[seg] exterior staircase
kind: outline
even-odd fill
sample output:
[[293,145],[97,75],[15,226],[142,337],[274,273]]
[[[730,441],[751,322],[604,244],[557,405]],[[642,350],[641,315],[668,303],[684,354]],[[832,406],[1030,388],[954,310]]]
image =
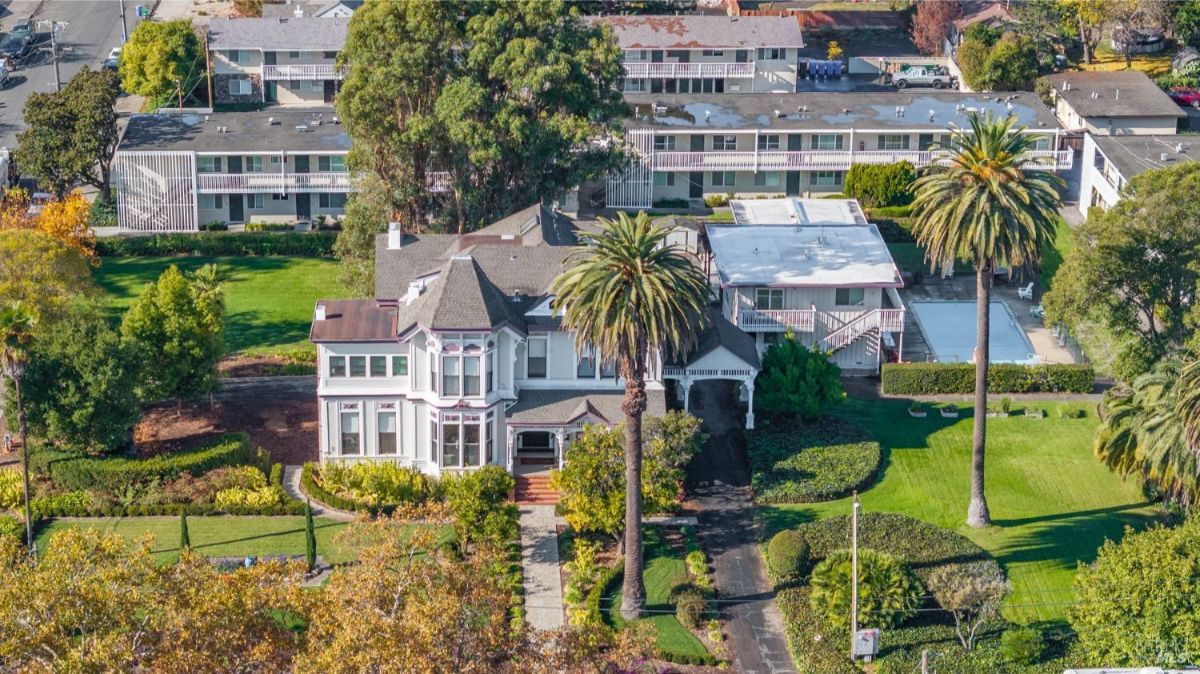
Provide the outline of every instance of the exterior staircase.
[[875,309],[864,313],[845,324],[835,331],[821,338],[820,345],[824,350],[835,352],[851,344],[864,336],[882,331],[887,332],[897,332],[903,330],[905,313],[905,309]]
[[518,503],[545,505],[557,504],[559,499],[556,491],[550,487],[548,473],[517,475],[514,500]]

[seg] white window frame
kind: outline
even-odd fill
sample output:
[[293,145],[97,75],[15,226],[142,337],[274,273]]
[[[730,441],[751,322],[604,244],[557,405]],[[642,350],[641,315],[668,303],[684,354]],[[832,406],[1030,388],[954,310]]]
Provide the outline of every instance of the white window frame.
[[[549,373],[548,369],[549,361],[549,340],[545,337],[530,337],[527,341],[525,350],[526,354],[526,369],[525,374],[527,379],[549,379]],[[530,363],[533,359],[533,343],[539,343],[543,345],[543,354],[541,358],[545,363],[542,374],[537,376],[532,375],[530,367]]]
[[[842,307],[862,307],[866,305],[865,294],[865,288],[857,287],[859,288],[835,288],[835,306]],[[853,301],[852,296],[856,291],[859,296],[858,302]],[[845,293],[845,301],[843,301],[843,293]]]
[[247,208],[250,210],[262,210],[265,208],[264,203],[264,195],[261,193],[246,194]]
[[816,134],[811,137],[810,149],[828,151],[839,151],[844,149],[844,136],[841,134]]
[[734,171],[714,171],[710,177],[712,187],[736,187],[736,175]]
[[218,156],[198,155],[196,158],[196,167],[198,173],[218,173],[222,172],[222,158]]
[[[376,441],[375,454],[381,456],[399,456],[401,452],[401,415],[399,407],[396,403],[380,403],[376,412],[376,420],[375,429]],[[394,445],[394,451],[386,453],[382,451],[382,440],[384,435],[383,426],[381,422],[382,416],[390,414],[393,418],[394,430],[388,434],[393,435]]]
[[262,156],[251,155],[244,157],[244,171],[247,173],[259,173],[263,172],[263,165]]
[[760,134],[757,138],[757,149],[760,151],[776,151],[780,149],[780,134]]
[[713,151],[737,151],[737,139],[736,135],[719,134],[712,136],[712,147]]
[[[347,403],[343,402],[337,407],[338,417],[338,441],[337,454],[341,456],[363,456],[365,452],[363,433],[364,431],[362,403]],[[355,417],[358,427],[356,432],[358,444],[357,451],[352,453],[347,452],[345,448],[345,438],[347,434],[345,430],[345,423],[347,415]]]
[[910,135],[906,134],[880,134],[878,138],[878,149],[885,151],[905,151],[910,149]]
[[200,194],[198,197],[198,208],[202,210],[216,210],[224,208],[223,194]]
[[231,79],[227,81],[227,89],[230,96],[247,96],[253,94],[253,86],[251,81],[247,78],[240,78],[236,79]]
[[676,150],[676,137],[671,135],[655,135],[653,142],[653,149],[656,151],[672,151]]
[[667,187],[675,185],[675,173],[668,171],[655,171],[653,174],[653,185],[656,187]]
[[774,311],[783,310],[784,304],[784,289],[780,288],[755,288],[754,305],[755,310],[764,311]]
[[757,48],[757,60],[781,60],[785,58],[785,52],[784,48],[774,47]]
[[754,174],[754,185],[760,187],[772,187],[777,188],[781,185],[780,177],[780,173],[776,171],[759,171]]
[[844,178],[843,172],[839,171],[812,171],[811,184],[814,186],[821,186],[825,187],[834,186],[842,186]]

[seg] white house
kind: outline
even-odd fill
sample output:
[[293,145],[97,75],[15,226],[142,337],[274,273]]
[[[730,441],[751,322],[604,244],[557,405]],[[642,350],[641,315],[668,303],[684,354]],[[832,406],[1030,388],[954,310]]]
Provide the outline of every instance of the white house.
[[212,61],[214,98],[216,103],[262,103],[307,107],[332,103],[345,73],[336,66],[336,58],[346,41],[349,18],[325,18],[314,16],[281,16],[266,18],[212,19],[208,31],[208,47]]
[[1079,211],[1086,216],[1090,207],[1110,208],[1120,200],[1124,187],[1130,179],[1144,171],[1171,166],[1200,159],[1200,135],[1129,135],[1115,136],[1086,134],[1084,143],[1081,170],[1081,197],[1078,204]]
[[800,51],[804,46],[802,31],[794,16],[653,15],[588,17],[590,21],[604,24],[612,30],[624,54],[625,77],[622,86],[623,92],[684,93],[795,92]]
[[1098,135],[1141,135],[1174,134],[1181,119],[1187,114],[1142,71],[1072,71],[1047,75],[1046,79],[1051,84],[1055,113],[1065,129],[1078,132],[1083,131]]

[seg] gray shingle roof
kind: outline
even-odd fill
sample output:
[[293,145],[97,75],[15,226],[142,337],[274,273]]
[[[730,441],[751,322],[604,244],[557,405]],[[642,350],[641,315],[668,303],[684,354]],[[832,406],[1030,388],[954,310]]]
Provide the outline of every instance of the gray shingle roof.
[[466,256],[455,256],[447,263],[438,276],[412,304],[400,306],[397,321],[397,333],[403,334],[416,325],[435,330],[486,330],[506,324],[524,332],[524,321],[514,307],[510,306],[503,294],[487,277],[474,258]]
[[[589,391],[567,390],[526,390],[521,391],[520,399],[506,411],[507,423],[518,426],[557,426],[570,424],[589,414],[608,424],[621,423],[625,417],[620,405],[624,395],[622,390],[593,390]],[[647,391],[647,415],[662,416],[666,411],[665,392],[660,389]]]
[[[352,143],[343,125],[333,123],[334,112],[330,109],[276,109],[255,112],[217,113],[211,115],[162,113],[131,116],[117,151],[149,150],[154,151],[173,151],[186,150],[206,152],[253,153],[304,152],[348,152]],[[303,131],[297,130],[298,125],[308,127]]]
[[711,48],[803,47],[802,33],[798,20],[790,16],[742,16],[738,17],[715,15],[660,15],[656,16],[612,16],[586,17],[590,21],[607,24],[614,31],[621,49],[688,49]]
[[[1045,77],[1054,88],[1055,95],[1064,98],[1078,114],[1084,117],[1134,117],[1151,116],[1182,117],[1186,116],[1176,103],[1153,82],[1145,73],[1138,71],[1082,71],[1056,73]],[[1070,86],[1069,90],[1063,91],[1064,82]]]
[[340,51],[346,42],[349,18],[333,18],[281,16],[266,18],[215,18],[209,22],[209,45],[212,50],[240,49],[271,51],[286,50],[309,51]]
[[1185,162],[1200,160],[1200,136],[1192,135],[1092,135],[1093,139],[1104,156],[1115,165],[1122,176],[1128,180],[1144,171],[1171,166]]
[[698,340],[696,347],[686,360],[691,365],[722,346],[756,370],[761,368],[760,359],[754,338],[734,325],[717,310],[711,310],[708,324]]

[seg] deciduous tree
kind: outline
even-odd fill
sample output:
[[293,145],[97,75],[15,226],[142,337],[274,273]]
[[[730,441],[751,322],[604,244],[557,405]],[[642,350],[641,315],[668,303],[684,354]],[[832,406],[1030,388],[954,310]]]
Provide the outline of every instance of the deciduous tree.
[[388,186],[379,177],[367,174],[358,179],[359,190],[351,194],[347,203],[345,217],[334,245],[334,253],[340,259],[339,280],[354,296],[366,297],[375,296],[375,257],[377,236],[385,232],[393,215]]
[[1095,49],[1101,38],[1105,25],[1111,20],[1114,11],[1113,0],[1059,0],[1062,18],[1065,24],[1072,27],[1082,45],[1084,61],[1088,64],[1092,63]]
[[32,230],[0,230],[0,305],[19,300],[27,302],[38,314],[43,326],[48,329],[62,314],[72,299],[94,294],[96,289],[92,279],[90,265],[77,251],[67,247],[44,232]]
[[122,88],[127,92],[149,98],[156,104],[161,104],[181,92],[185,95],[205,76],[204,49],[189,19],[169,21],[144,21],[139,23],[123,48],[119,65]]
[[914,44],[921,53],[935,55],[941,54],[952,23],[962,15],[962,8],[959,0],[923,0],[916,4],[910,32]]
[[1002,601],[1012,589],[998,566],[989,561],[964,564],[951,564],[940,566],[929,573],[928,586],[940,606],[951,613],[955,622],[956,633],[965,650],[973,650],[978,629],[985,621],[997,617]]
[[91,206],[80,190],[75,190],[59,198],[53,198],[34,209],[29,193],[23,188],[15,187],[8,190],[0,200],[0,230],[28,229],[41,231],[74,250],[93,263],[97,261],[95,251],[96,238],[90,224],[91,216]]

